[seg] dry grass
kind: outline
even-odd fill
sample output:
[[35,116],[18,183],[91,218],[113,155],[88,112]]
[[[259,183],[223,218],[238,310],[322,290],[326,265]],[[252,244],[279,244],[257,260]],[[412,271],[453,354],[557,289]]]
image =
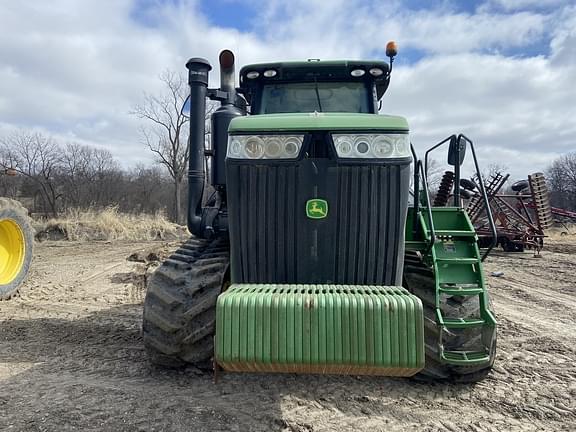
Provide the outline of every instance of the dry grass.
[[557,240],[561,239],[574,238],[576,237],[576,224],[571,223],[567,223],[562,225],[557,224],[553,227],[549,229],[545,232],[549,237],[551,239]]
[[136,215],[121,213],[114,207],[101,210],[72,210],[58,218],[48,220],[37,227],[37,239],[42,240],[60,240],[83,241],[93,240],[108,241],[128,240],[132,241],[178,239],[188,236],[186,228],[182,226],[169,222],[163,214],[149,215],[144,214]]

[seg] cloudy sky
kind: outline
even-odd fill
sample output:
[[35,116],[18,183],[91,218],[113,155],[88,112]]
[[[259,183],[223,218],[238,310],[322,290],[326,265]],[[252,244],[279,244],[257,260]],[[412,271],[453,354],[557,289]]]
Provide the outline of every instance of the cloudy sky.
[[138,137],[139,120],[129,114],[132,106],[140,101],[143,93],[160,91],[158,76],[164,69],[183,70],[188,57],[205,57],[216,65],[218,52],[225,47],[234,50],[240,65],[255,62],[314,58],[329,59],[383,58],[386,41],[396,40],[400,48],[389,92],[385,95],[383,112],[407,116],[419,152],[452,133],[464,132],[475,140],[483,165],[506,164],[515,178],[545,168],[556,156],[576,150],[576,6],[574,0],[396,1],[370,0],[137,0],[0,0],[0,136],[16,128],[41,130],[62,140],[88,143],[108,148],[127,166],[152,159]]

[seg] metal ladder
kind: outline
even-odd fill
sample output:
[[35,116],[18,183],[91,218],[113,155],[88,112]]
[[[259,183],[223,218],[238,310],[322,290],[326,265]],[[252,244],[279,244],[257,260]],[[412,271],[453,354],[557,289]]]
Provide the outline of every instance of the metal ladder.
[[[435,273],[436,305],[436,322],[439,327],[439,333],[438,350],[441,361],[451,365],[471,366],[484,363],[490,360],[491,342],[496,323],[495,319],[489,308],[481,262],[481,257],[477,244],[477,236],[464,209],[452,207],[432,208],[433,223],[435,227],[436,241],[425,258],[433,268]],[[445,349],[443,338],[444,329],[464,329],[478,326],[482,331],[483,350],[478,351],[454,351]],[[477,296],[480,308],[480,316],[475,318],[449,317],[444,316],[441,309],[441,299],[442,295],[459,296]],[[424,226],[426,236],[431,235],[432,231],[429,226]],[[444,224],[455,226],[460,229],[442,229]]]

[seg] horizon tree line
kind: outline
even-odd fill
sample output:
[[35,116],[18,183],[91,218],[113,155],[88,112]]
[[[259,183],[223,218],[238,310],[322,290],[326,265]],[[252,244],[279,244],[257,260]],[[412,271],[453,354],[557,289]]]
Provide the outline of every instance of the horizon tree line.
[[[183,76],[172,71],[166,70],[159,75],[163,90],[157,94],[143,93],[142,101],[135,104],[130,114],[144,120],[140,130],[140,141],[155,157],[155,165],[140,164],[132,168],[123,168],[109,150],[72,142],[62,143],[45,134],[33,131],[21,130],[0,137],[0,169],[14,169],[19,175],[12,177],[0,175],[0,196],[24,199],[31,212],[46,216],[55,216],[69,209],[103,208],[116,205],[120,211],[130,213],[152,213],[163,212],[174,222],[183,223],[187,200],[186,188],[189,151],[188,136],[188,119],[182,109],[189,91]],[[576,211],[576,151],[557,157],[545,171],[552,206]],[[217,106],[208,102],[205,116],[206,126],[205,149],[210,149],[210,116]],[[429,172],[432,191],[441,176],[441,168],[433,163]],[[503,167],[499,165],[490,165],[484,176],[488,176]]]

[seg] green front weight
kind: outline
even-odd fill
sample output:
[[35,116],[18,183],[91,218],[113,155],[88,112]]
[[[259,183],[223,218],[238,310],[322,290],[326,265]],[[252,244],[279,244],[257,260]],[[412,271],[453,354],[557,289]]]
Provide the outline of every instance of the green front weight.
[[322,285],[286,285],[236,284],[218,297],[215,354],[216,361],[223,369],[231,371],[266,372],[285,372],[406,376],[414,375],[424,367],[424,343],[423,314],[421,301],[402,287],[384,286]]

